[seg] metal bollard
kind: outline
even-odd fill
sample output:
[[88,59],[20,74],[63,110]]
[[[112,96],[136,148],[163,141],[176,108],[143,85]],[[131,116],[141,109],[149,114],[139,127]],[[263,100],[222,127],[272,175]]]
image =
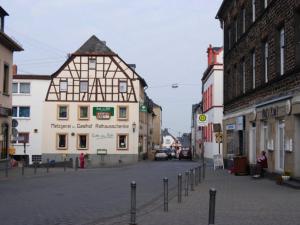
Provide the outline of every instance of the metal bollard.
[[191,191],[194,191],[194,174],[193,169],[190,169],[190,185]]
[[198,172],[199,185],[201,182],[201,171],[202,169],[200,165],[199,167],[199,172],[198,170],[199,174]]
[[163,179],[164,195],[164,212],[168,212],[168,178],[166,177],[164,178]]
[[136,225],[136,183],[137,182],[133,181],[131,183],[131,206],[130,215],[131,213],[130,220],[130,225]]
[[189,171],[186,171],[185,174],[185,196],[188,196],[189,182]]
[[25,170],[24,165],[24,159],[22,162],[22,166],[21,170],[22,172],[22,176],[24,176],[24,171],[25,173],[24,168]]
[[208,224],[210,225],[214,225],[215,223],[215,211],[216,195],[216,189],[212,188],[211,188],[209,192],[210,197],[209,202],[209,219]]
[[76,157],[75,162],[75,171],[79,170],[78,169],[79,164],[78,159],[78,157]]
[[204,162],[203,167],[203,181],[205,178],[206,168],[206,164]]
[[180,172],[178,175],[178,203],[181,203],[182,199],[182,175]]
[[195,187],[198,186],[198,167],[196,167],[195,169],[194,167],[195,175],[195,183],[194,181]]
[[64,158],[64,172],[66,172],[66,158]]
[[8,159],[5,164],[5,177],[8,178],[8,168],[9,164],[8,161],[9,163]]
[[37,164],[38,163],[34,162],[34,174],[38,173],[37,172]]
[[47,158],[46,171],[48,173],[49,173],[49,169],[50,165],[49,159]]

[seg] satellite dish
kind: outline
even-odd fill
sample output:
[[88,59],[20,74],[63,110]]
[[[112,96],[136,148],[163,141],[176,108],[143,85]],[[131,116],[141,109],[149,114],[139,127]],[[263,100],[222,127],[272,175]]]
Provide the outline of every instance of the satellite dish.
[[13,128],[18,127],[18,121],[16,119],[12,119],[12,126]]

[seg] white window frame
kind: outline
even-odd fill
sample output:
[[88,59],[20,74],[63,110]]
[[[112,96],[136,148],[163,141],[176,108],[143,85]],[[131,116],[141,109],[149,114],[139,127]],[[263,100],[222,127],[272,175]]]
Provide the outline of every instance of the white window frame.
[[[129,135],[127,134],[122,134],[124,133],[120,134],[117,134],[117,150],[128,150],[129,146]],[[119,140],[120,136],[126,136],[126,146],[124,148],[119,146]]]
[[[20,82],[19,85],[19,93],[25,95],[29,95],[31,92],[31,83],[29,82]],[[29,92],[21,92],[21,85],[23,84],[28,84],[29,86]]]
[[[89,114],[90,116],[90,107],[87,105],[79,105],[78,108],[78,120],[89,120],[90,119]],[[87,117],[81,117],[81,108],[83,107],[87,108]]]
[[[62,92],[67,92],[68,90],[68,81],[66,80],[60,80],[59,91]],[[64,83],[65,85],[66,86],[63,85]]]
[[[126,105],[122,105],[118,106],[118,113],[117,111],[118,115],[118,120],[127,121],[129,117],[129,107]],[[120,109],[122,108],[126,108],[126,117],[120,117]]]
[[[68,120],[69,114],[69,106],[67,105],[57,105],[57,119],[60,120]],[[67,111],[67,113],[66,117],[60,117],[60,108],[62,107],[66,107]]]
[[268,72],[269,56],[269,46],[268,42],[265,42],[264,45],[264,67],[265,83],[269,82],[268,81],[268,74],[269,70]]
[[[19,92],[19,83],[17,82],[13,82],[12,85],[12,94],[18,94]],[[15,83],[16,87],[17,85],[17,89],[15,93],[13,87]]]
[[[82,80],[81,82],[80,80],[80,85],[79,90],[80,88],[80,93],[88,93],[89,85],[89,84],[88,80]],[[86,83],[86,88],[85,90],[85,86],[81,86]]]
[[279,37],[280,43],[280,75],[283,75],[285,71],[285,32],[284,27],[282,27],[279,32],[280,38]]
[[256,18],[256,0],[252,0],[252,22],[255,22]]
[[[127,81],[121,81],[123,80],[119,81],[119,92],[122,93],[127,93],[128,89],[128,86]],[[122,84],[126,85],[123,87]],[[125,88],[127,90],[122,90]]]
[[97,61],[96,58],[89,58],[89,69],[91,70],[92,69],[96,69],[96,65]]
[[256,87],[256,60],[255,49],[252,53],[252,81],[253,83],[252,88],[255,89]]

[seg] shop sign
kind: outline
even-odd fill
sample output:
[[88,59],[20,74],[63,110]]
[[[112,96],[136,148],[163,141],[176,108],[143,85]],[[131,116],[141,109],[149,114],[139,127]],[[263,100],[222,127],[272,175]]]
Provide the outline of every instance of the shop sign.
[[96,118],[99,120],[109,120],[111,116],[110,112],[97,112],[96,114]]
[[197,125],[201,127],[209,125],[208,124],[208,118],[207,114],[198,114],[197,117]]
[[244,116],[240,116],[236,118],[236,130],[244,130]]
[[229,124],[227,125],[226,126],[226,130],[235,130],[235,124]]
[[215,134],[216,142],[217,143],[222,143],[223,141],[223,133],[219,132]]
[[97,155],[107,155],[107,149],[97,149]]
[[140,110],[138,111],[143,112],[147,112],[147,106],[143,104],[141,105],[140,106]]
[[110,113],[110,116],[114,116],[114,107],[93,107],[93,116],[97,116],[97,113]]
[[6,117],[11,116],[11,114],[12,110],[10,108],[0,107],[0,116]]

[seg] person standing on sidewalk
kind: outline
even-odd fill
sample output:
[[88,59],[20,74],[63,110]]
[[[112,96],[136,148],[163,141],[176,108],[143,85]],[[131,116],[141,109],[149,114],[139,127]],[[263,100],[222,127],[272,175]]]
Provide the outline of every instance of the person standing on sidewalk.
[[85,154],[81,153],[79,158],[80,162],[80,168],[83,169],[84,167],[85,161],[84,163],[85,159],[84,155]]

